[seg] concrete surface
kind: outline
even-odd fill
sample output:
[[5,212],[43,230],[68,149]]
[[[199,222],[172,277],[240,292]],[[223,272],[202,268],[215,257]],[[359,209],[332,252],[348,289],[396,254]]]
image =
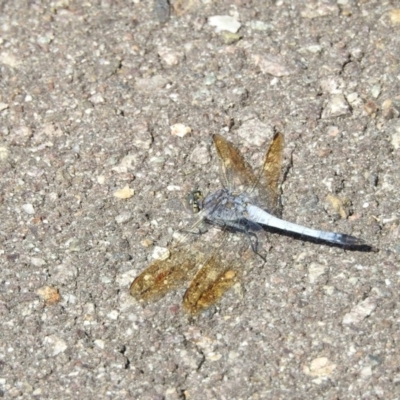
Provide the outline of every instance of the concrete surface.
[[[350,0],[327,1],[205,0],[146,1],[142,0],[44,1],[4,0],[0,2],[0,239],[0,315],[0,396],[5,398],[78,399],[400,399],[399,263],[400,111],[400,3],[396,1]],[[284,218],[307,226],[357,235],[381,250],[376,253],[346,250],[272,233],[262,245],[268,251],[267,265],[243,263],[242,287],[230,291],[217,306],[195,318],[189,318],[180,310],[184,287],[153,304],[139,305],[128,293],[130,282],[148,263],[154,246],[167,246],[173,231],[183,226],[186,216],[178,202],[193,188],[209,189],[217,184],[217,159],[211,144],[211,133],[220,132],[236,144],[254,166],[259,164],[274,128],[284,132],[286,143],[282,194]]]

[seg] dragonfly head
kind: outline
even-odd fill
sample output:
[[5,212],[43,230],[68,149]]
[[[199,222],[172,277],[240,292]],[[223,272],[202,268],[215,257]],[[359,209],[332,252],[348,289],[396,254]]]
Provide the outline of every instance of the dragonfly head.
[[194,190],[189,193],[186,197],[186,202],[189,208],[193,213],[197,213],[200,212],[203,207],[203,203],[204,197],[201,191],[198,190]]

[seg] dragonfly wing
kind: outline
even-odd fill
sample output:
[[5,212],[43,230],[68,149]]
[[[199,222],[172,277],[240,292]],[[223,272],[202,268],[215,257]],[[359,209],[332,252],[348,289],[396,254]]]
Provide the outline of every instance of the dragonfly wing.
[[248,163],[244,159],[240,152],[228,141],[222,136],[218,134],[214,134],[213,139],[217,152],[222,162],[222,173],[224,186],[229,189],[241,192],[247,190],[255,185],[257,178]]
[[172,248],[168,259],[164,260],[156,260],[149,265],[140,275],[135,278],[130,287],[130,294],[138,300],[156,300],[162,297],[171,290],[176,288],[193,277],[198,260],[196,254],[191,249],[186,246]]
[[198,248],[196,241],[199,237],[202,230],[203,223],[200,217],[190,228],[190,229],[182,234],[180,232],[178,238],[168,251],[168,253],[165,258],[155,260],[140,274],[135,278],[130,287],[130,294],[138,300],[156,300],[162,297],[170,291],[176,288],[186,281],[192,279],[196,271],[196,267],[203,259],[204,255]]
[[240,152],[228,141],[220,135],[216,134],[213,137],[214,143],[222,163],[223,179],[225,187],[236,192],[241,192],[246,191],[253,195],[261,207],[267,209],[274,214],[280,214],[278,185],[282,166],[283,152],[283,144],[284,142],[282,133],[276,133],[266,153],[263,164],[258,175],[255,175],[252,169],[244,159]]
[[191,314],[196,314],[208,308],[218,302],[225,292],[229,290],[239,279],[241,275],[241,265],[244,259],[249,257],[253,258],[254,254],[250,249],[250,243],[245,235],[239,234],[233,236],[225,232],[224,239],[221,246],[215,250],[211,257],[205,262],[195,276],[184,296],[183,305],[186,311]]
[[273,214],[280,215],[279,192],[278,185],[282,166],[284,141],[282,133],[276,133],[274,136],[265,156],[264,161],[257,180],[254,186],[255,196],[261,207],[266,209]]

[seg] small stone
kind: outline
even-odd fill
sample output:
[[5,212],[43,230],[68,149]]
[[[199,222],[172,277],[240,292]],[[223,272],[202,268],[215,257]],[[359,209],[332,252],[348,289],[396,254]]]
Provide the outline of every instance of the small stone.
[[301,17],[306,18],[313,19],[319,17],[323,17],[331,15],[339,15],[339,9],[337,5],[333,3],[327,2],[321,2],[316,2],[302,3],[307,6],[301,12]]
[[52,280],[58,284],[65,284],[74,280],[75,280],[78,274],[77,268],[75,266],[71,265],[60,264],[60,265],[55,266],[51,271]]
[[351,311],[345,315],[342,321],[343,324],[346,325],[352,324],[356,325],[360,323],[367,317],[376,309],[377,305],[376,299],[369,297],[359,303],[354,307],[353,307]]
[[103,349],[105,348],[105,344],[104,340],[100,339],[96,339],[95,341],[94,339],[94,343],[98,348]]
[[325,107],[324,107],[321,118],[323,119],[341,116],[350,114],[350,108],[343,95],[341,94],[337,94],[332,96],[331,97]]
[[90,97],[89,100],[91,102],[94,104],[101,104],[105,102],[103,97],[98,93],[96,93]]
[[160,22],[161,23],[165,23],[169,20],[170,16],[170,5],[168,0],[154,0],[153,5],[153,14],[156,20]]
[[246,24],[250,29],[254,30],[263,31],[272,30],[274,29],[273,25],[269,24],[259,20],[252,20]]
[[9,105],[5,103],[0,102],[0,112],[9,108]]
[[68,347],[65,341],[55,335],[50,335],[52,336],[46,336],[44,339],[44,343],[50,347],[51,347],[52,351],[52,355],[55,356],[59,354],[64,352]]
[[178,123],[171,126],[170,127],[171,131],[171,135],[181,137],[183,137],[190,133],[192,131],[190,127],[180,123]]
[[143,121],[136,124],[131,127],[133,134],[132,142],[134,146],[144,150],[148,150],[151,146],[153,139],[148,126],[147,122]]
[[237,21],[234,17],[226,15],[220,15],[218,16],[212,16],[208,18],[208,24],[215,27],[216,32],[225,31],[227,31],[233,33],[237,33],[241,26],[241,23]]
[[400,147],[400,125],[396,127],[395,126],[395,131],[391,136],[391,143],[395,150],[398,150]]
[[388,99],[383,102],[381,107],[382,111],[382,114],[385,119],[389,119],[398,118],[400,113],[398,108],[396,108],[394,104],[392,99]]
[[306,47],[306,50],[310,51],[309,52],[314,54],[319,53],[322,51],[322,46],[320,45],[314,44],[316,45],[310,45]]
[[259,55],[257,54],[252,56],[253,61],[255,65],[259,67],[262,73],[269,74],[276,77],[288,76],[292,74],[292,73],[280,57],[275,55],[270,54],[264,55]]
[[242,37],[243,36],[236,33],[227,32],[223,32],[222,36],[224,43],[228,45],[233,44],[239,41]]
[[117,320],[119,316],[119,312],[117,310],[113,310],[107,314],[107,316],[108,318],[113,320]]
[[114,192],[113,195],[115,197],[121,199],[126,199],[131,198],[134,194],[134,190],[129,187],[129,185],[126,185],[125,187],[121,189]]
[[332,216],[339,215],[341,219],[347,219],[350,213],[349,207],[350,209],[351,202],[347,199],[340,198],[330,194],[326,196],[326,202],[324,206],[325,210],[327,211],[329,215],[334,215]]
[[221,359],[222,357],[223,356],[219,353],[211,352],[206,354],[206,359],[210,361],[217,361]]
[[315,263],[311,263],[308,269],[308,275],[309,281],[311,284],[316,283],[319,277],[325,274],[326,270],[327,270],[327,266],[320,264]]
[[162,89],[168,84],[169,80],[166,78],[160,75],[156,75],[150,78],[137,78],[135,82],[135,87],[139,90],[148,93],[154,93],[158,90]]
[[112,166],[112,171],[114,171],[118,173],[125,174],[129,172],[127,171],[134,169],[136,164],[138,161],[138,156],[137,152],[134,154],[129,154],[123,157],[119,164],[113,167]]
[[13,142],[18,145],[25,145],[32,136],[32,129],[26,126],[18,126],[14,128],[10,131],[10,136]]
[[363,379],[369,379],[372,375],[372,367],[370,365],[362,368],[360,372],[360,377]]
[[370,91],[371,91],[371,94],[375,99],[378,98],[381,92],[381,86],[380,84],[377,84],[373,85]]
[[307,366],[303,368],[303,372],[308,375],[316,377],[326,377],[330,376],[335,369],[336,369],[337,365],[333,363],[326,357],[320,357],[311,361],[310,365],[308,368]]
[[26,204],[22,205],[22,208],[26,213],[31,215],[35,213],[35,211],[33,205],[28,203],[29,204]]
[[20,64],[20,60],[17,57],[10,53],[6,52],[2,52],[1,54],[0,52],[0,63],[8,66],[13,68],[17,68]]
[[146,248],[147,248],[154,244],[153,240],[147,238],[145,239],[144,239],[140,242],[142,246]]
[[211,159],[209,151],[206,145],[198,145],[193,151],[190,156],[190,161],[198,164],[205,165],[209,163]]
[[0,161],[6,160],[9,156],[10,153],[7,147],[3,146],[0,146]]
[[400,24],[400,9],[393,9],[389,11],[389,16],[390,20],[393,25],[396,25]]
[[45,265],[46,265],[46,261],[41,258],[37,257],[31,257],[30,260],[32,265],[36,266],[37,267],[41,267]]
[[168,47],[162,47],[158,49],[158,54],[163,62],[167,65],[170,66],[175,66],[179,64],[183,57],[183,53],[174,50]]
[[368,115],[374,118],[375,117],[378,110],[378,106],[372,101],[368,101],[368,102],[364,104],[364,109]]
[[58,288],[49,286],[45,286],[39,289],[38,288],[37,293],[44,301],[46,305],[53,305],[58,303],[61,299],[60,293]]
[[203,82],[206,86],[210,86],[214,84],[216,81],[217,80],[215,74],[213,73],[206,73],[204,77]]
[[115,221],[119,224],[127,223],[128,222],[132,220],[133,216],[131,212],[127,211],[123,212],[115,217]]
[[248,146],[254,146],[259,147],[266,143],[273,135],[273,128],[256,118],[254,118],[243,122],[243,123],[238,130],[238,135],[245,141]]
[[157,246],[155,246],[153,250],[152,257],[153,259],[158,260],[165,260],[169,258],[170,256],[170,252],[168,248]]

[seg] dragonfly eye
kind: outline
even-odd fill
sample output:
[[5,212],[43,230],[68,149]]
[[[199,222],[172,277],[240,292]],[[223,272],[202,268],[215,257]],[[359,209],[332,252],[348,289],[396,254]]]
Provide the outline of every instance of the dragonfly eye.
[[203,207],[203,201],[204,197],[201,191],[197,190],[196,190],[189,193],[186,198],[186,202],[189,207],[193,213],[198,213]]

